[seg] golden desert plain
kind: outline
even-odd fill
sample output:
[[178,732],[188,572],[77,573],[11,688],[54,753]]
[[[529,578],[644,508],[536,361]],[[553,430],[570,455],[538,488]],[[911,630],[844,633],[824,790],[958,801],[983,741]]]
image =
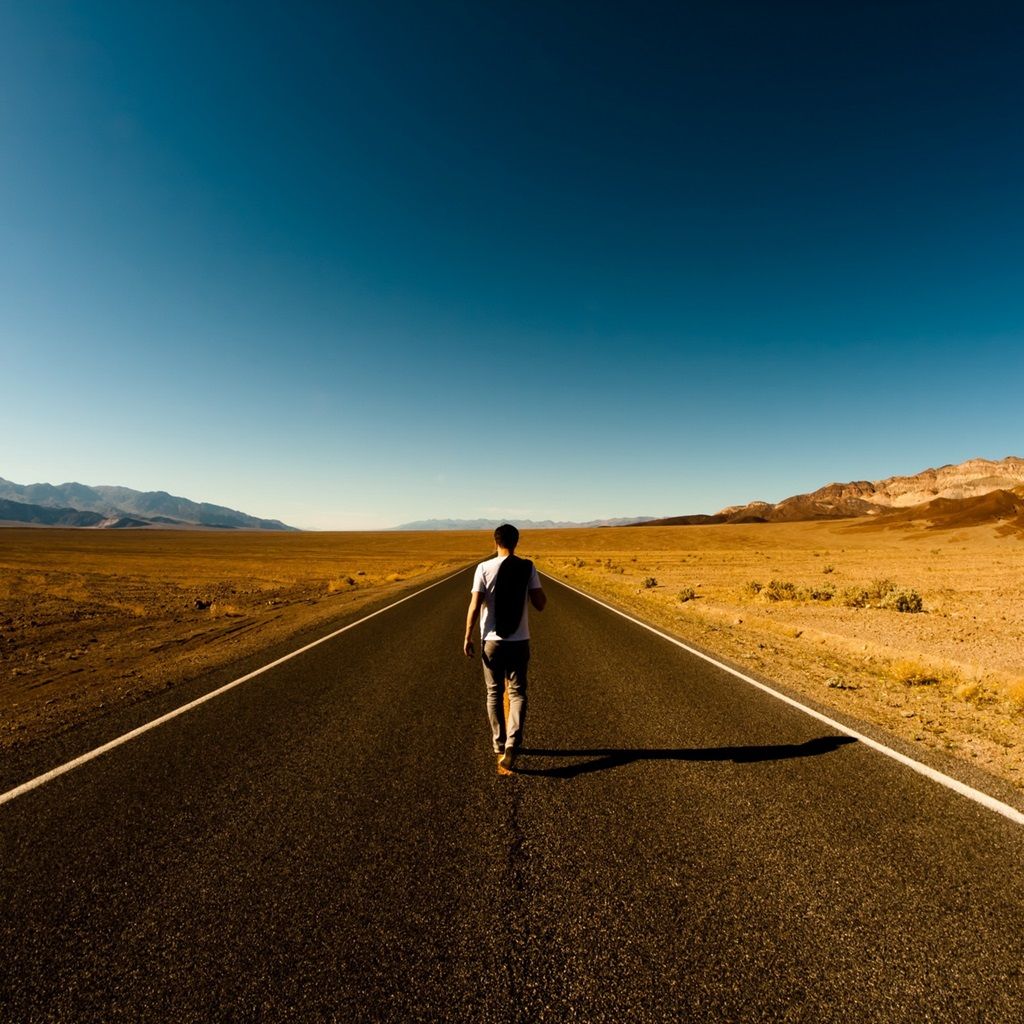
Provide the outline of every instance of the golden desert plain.
[[[855,519],[805,522],[539,530],[524,532],[520,552],[548,573],[762,678],[922,746],[945,751],[1021,787],[1024,782],[1024,531],[987,521],[939,529],[922,521],[878,523]],[[209,531],[123,531],[9,528],[0,530],[0,747],[28,744],[289,639],[321,632],[490,555],[493,545],[487,532],[272,533]],[[462,620],[453,621],[453,658],[458,657]]]

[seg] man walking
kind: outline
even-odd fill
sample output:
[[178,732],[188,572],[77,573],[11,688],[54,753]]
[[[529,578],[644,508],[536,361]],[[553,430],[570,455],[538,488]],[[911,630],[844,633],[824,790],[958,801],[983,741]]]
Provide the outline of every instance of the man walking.
[[[547,602],[535,567],[531,561],[518,558],[514,553],[519,540],[519,531],[511,524],[503,524],[493,532],[498,554],[476,567],[466,625],[464,652],[468,658],[474,655],[473,629],[482,612],[480,625],[483,670],[487,693],[487,710],[492,732],[493,751],[498,757],[498,774],[510,774],[516,752],[521,744],[527,703],[527,668],[530,655],[527,604],[531,603],[538,612],[544,609]],[[508,719],[506,723],[504,701],[507,686]]]

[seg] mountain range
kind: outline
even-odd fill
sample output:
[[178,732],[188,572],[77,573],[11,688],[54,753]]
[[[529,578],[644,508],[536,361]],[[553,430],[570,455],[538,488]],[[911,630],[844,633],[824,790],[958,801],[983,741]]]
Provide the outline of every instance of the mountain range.
[[887,522],[894,522],[899,510],[915,510],[911,514],[902,516],[903,520],[919,517],[926,507],[943,516],[949,516],[953,508],[997,492],[1008,496],[966,506],[974,517],[984,508],[1013,507],[1018,488],[1024,487],[1024,459],[1012,456],[999,460],[976,458],[957,464],[927,469],[915,475],[890,477],[879,481],[857,481],[829,484],[812,492],[791,496],[777,503],[758,501],[727,507],[714,514],[677,516],[651,520],[633,525],[648,526],[730,523],[781,522],[884,516]]
[[121,486],[90,486],[75,482],[54,485],[46,483],[22,485],[0,478],[0,521],[40,525],[103,528],[192,528],[196,527],[288,531],[296,529],[277,520],[258,518],[236,510],[204,502],[196,502],[161,491],[144,492]]
[[[758,501],[729,506],[713,514],[695,514],[661,518],[629,517],[592,520],[586,522],[512,519],[523,530],[626,526],[630,527],[735,523],[790,522],[830,519],[858,519],[884,526],[913,521],[926,521],[933,526],[952,526],[999,521],[1024,529],[1024,459],[1012,456],[1000,460],[976,459],[876,481],[863,480],[829,484],[814,491],[791,496],[776,503]],[[175,496],[163,491],[144,492],[121,486],[90,486],[75,482],[53,485],[46,483],[22,485],[0,478],[0,523],[88,528],[210,528],[289,531],[296,529],[276,519],[263,519],[226,507]],[[506,520],[480,519],[430,519],[406,523],[392,529],[399,531],[492,530]]]

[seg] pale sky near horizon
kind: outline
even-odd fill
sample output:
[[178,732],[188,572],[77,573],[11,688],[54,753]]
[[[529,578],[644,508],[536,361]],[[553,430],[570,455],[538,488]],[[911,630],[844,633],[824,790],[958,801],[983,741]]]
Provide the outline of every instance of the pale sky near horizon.
[[570,519],[705,512],[754,499],[776,500],[835,480],[874,479],[980,456],[1024,455],[1024,130],[1024,63],[1018,54],[1024,13],[1007,3],[527,4],[494,11],[475,3],[245,5],[91,2],[0,5],[0,476],[22,483],[76,481],[165,490],[310,528],[376,528],[428,517]]

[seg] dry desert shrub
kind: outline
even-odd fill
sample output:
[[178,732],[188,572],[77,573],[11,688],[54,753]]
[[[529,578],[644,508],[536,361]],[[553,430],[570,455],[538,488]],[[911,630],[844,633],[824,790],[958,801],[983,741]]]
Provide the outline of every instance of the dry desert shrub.
[[892,673],[897,680],[908,686],[915,686],[936,685],[940,683],[941,679],[937,671],[931,667],[920,662],[910,659],[903,659],[892,663]]
[[1006,691],[1008,699],[1019,709],[1024,710],[1024,677],[1013,682],[1007,687]]
[[763,588],[763,584],[758,581],[749,581],[742,587],[742,593],[745,598],[750,599],[756,598],[759,595]]
[[642,587],[645,589],[650,589],[654,588],[658,586],[658,582],[656,578],[651,576],[645,578],[642,582]]
[[797,600],[802,596],[799,588],[793,583],[789,581],[773,580],[759,593],[762,599],[772,602],[791,600]]
[[903,613],[917,613],[923,611],[923,599],[915,589],[900,586],[888,579],[876,579],[868,587],[854,586],[846,588],[841,595],[841,603],[847,607],[858,608],[874,608],[897,611]]
[[697,596],[696,591],[691,587],[686,587],[679,591],[678,598],[681,603],[685,603],[689,601],[694,600]]
[[889,592],[880,600],[879,608],[894,610],[902,613],[918,613],[923,611],[923,599],[917,591],[908,589],[898,589]]
[[971,681],[962,684],[955,689],[954,693],[957,698],[968,701],[972,701],[978,698],[982,693],[982,689],[980,685],[977,681]]
[[328,593],[336,593],[345,591],[355,586],[356,582],[354,578],[350,576],[343,577],[329,580],[327,585]]

